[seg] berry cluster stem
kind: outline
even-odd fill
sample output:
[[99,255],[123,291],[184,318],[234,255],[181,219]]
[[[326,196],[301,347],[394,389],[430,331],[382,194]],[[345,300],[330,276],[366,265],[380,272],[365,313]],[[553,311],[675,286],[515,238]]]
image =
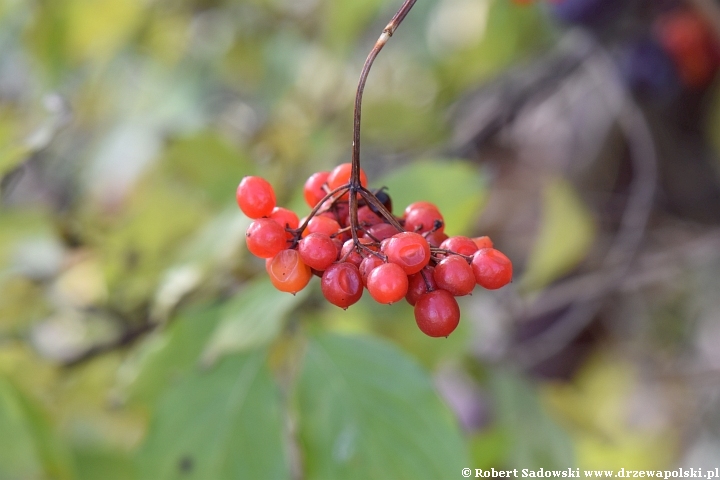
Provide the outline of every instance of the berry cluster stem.
[[415,4],[417,0],[405,0],[401,7],[386,26],[366,59],[360,74],[354,107],[353,139],[351,163],[351,174],[349,184],[349,203],[351,230],[354,242],[359,246],[357,234],[358,222],[357,210],[358,206],[357,194],[360,193],[365,200],[375,206],[387,220],[400,231],[404,231],[391,214],[375,197],[372,193],[362,187],[360,179],[360,134],[362,98],[369,71],[376,57]]

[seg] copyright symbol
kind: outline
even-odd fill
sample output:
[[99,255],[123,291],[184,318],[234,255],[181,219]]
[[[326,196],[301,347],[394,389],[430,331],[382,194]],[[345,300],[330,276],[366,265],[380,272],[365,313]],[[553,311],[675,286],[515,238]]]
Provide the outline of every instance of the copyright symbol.
[[469,468],[464,468],[463,470],[462,468],[462,473],[463,477],[470,477],[471,475],[471,469]]

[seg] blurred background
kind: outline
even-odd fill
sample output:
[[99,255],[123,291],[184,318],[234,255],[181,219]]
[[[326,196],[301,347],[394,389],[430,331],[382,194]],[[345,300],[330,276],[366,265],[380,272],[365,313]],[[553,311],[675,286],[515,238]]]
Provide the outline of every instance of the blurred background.
[[461,478],[461,468],[630,469],[713,468],[720,466],[720,168],[720,107],[715,76],[720,60],[720,4],[714,0],[420,0],[380,55],[368,79],[363,114],[363,165],[373,187],[388,186],[397,213],[412,201],[431,200],[443,210],[449,235],[488,235],[514,262],[514,283],[498,291],[477,291],[461,300],[461,326],[447,339],[426,338],[416,327],[410,305],[379,306],[366,297],[345,312],[323,301],[317,280],[297,296],[276,292],[243,244],[247,220],[235,206],[234,191],[243,175],[262,175],[274,185],[279,204],[306,215],[301,186],[310,174],[350,160],[354,90],[362,63],[400,0],[0,0],[0,479],[102,479]]

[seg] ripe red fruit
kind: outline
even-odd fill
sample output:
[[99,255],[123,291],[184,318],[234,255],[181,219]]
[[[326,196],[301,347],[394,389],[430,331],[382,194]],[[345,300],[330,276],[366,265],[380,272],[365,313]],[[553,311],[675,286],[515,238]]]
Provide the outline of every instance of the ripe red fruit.
[[284,228],[296,229],[299,225],[299,219],[297,215],[292,211],[288,209],[281,207],[274,207],[269,217],[274,220]]
[[327,216],[314,216],[309,222],[302,234],[303,238],[311,233],[323,233],[330,236],[336,233],[340,230],[340,226],[336,220]]
[[476,285],[476,279],[472,268],[465,259],[457,255],[450,255],[437,264],[434,271],[434,279],[437,284],[438,288],[446,290],[454,296],[462,296],[470,294]]
[[[297,214],[291,210],[281,207],[275,207],[269,217],[270,218],[275,221],[279,224],[284,228],[297,229],[299,225],[299,220]],[[293,237],[293,233],[286,231],[286,238],[292,241]]]
[[487,248],[491,248],[494,246],[492,240],[487,236],[483,236],[479,237],[473,237],[472,239],[473,241],[476,245],[478,250],[480,249]]
[[[351,174],[351,163],[343,163],[331,171],[327,179],[328,187],[333,190],[349,182]],[[363,187],[367,187],[367,177],[364,171],[360,168],[360,182]],[[349,195],[345,194],[342,198],[347,199]]]
[[408,291],[405,298],[408,303],[414,306],[419,298],[423,295],[438,288],[434,278],[434,268],[429,266],[419,272],[408,277]]
[[427,241],[421,235],[411,232],[403,232],[395,235],[385,242],[382,250],[387,256],[389,262],[397,264],[409,275],[418,272],[430,262],[430,247]]
[[427,335],[433,337],[446,337],[455,330],[459,322],[460,314],[460,310],[456,300],[450,293],[442,289],[438,289],[421,296],[415,304],[414,311],[416,322],[421,331]]
[[[363,257],[357,251],[353,239],[349,239],[345,241],[340,252],[339,259],[353,264],[357,267],[359,267],[363,259]],[[372,241],[365,239],[358,239],[362,243],[369,243]]]
[[312,233],[299,241],[298,246],[298,252],[304,263],[311,268],[319,271],[323,271],[329,267],[333,262],[337,260],[338,254],[338,249],[335,242],[327,235],[322,233]]
[[312,174],[305,183],[303,192],[306,203],[313,209],[326,195],[326,191],[322,188],[331,172],[322,171]]
[[390,238],[395,234],[399,233],[397,229],[393,226],[387,223],[380,223],[370,227],[366,230],[366,234],[369,238],[373,238],[380,241]]
[[246,176],[241,181],[236,190],[236,198],[238,205],[245,215],[253,219],[257,219],[261,217],[269,216],[276,204],[276,200],[274,191],[271,185],[263,178],[254,176]]
[[[374,212],[367,206],[364,206],[358,209],[358,221],[359,225],[368,227],[374,225],[379,224],[383,222],[383,218]],[[351,224],[348,220],[347,225]]]
[[509,283],[512,279],[512,264],[508,257],[501,252],[493,248],[486,248],[477,251],[473,256],[472,267],[476,281],[478,284],[487,289],[498,289]]
[[450,238],[444,232],[440,231],[430,231],[432,232],[427,232],[423,234],[423,235],[431,246],[436,247],[440,247],[444,241]]
[[326,216],[333,219],[337,221],[341,228],[347,227],[349,224],[349,206],[347,202],[338,202],[334,204],[331,210],[325,211],[319,215]]
[[406,207],[404,211],[404,215],[406,216],[412,211],[418,209],[431,209],[436,211],[439,213],[438,207],[433,203],[425,201],[419,201],[410,204]]
[[444,232],[444,219],[437,208],[423,207],[419,207],[410,210],[406,210],[404,230],[411,232],[429,232],[434,230],[440,233]]
[[440,248],[452,251],[459,254],[469,256],[479,249],[473,240],[464,236],[453,236],[455,237],[450,237],[441,243]]
[[344,309],[357,302],[361,297],[363,293],[363,283],[358,268],[350,263],[345,262],[333,264],[325,270],[322,276],[321,283],[321,289],[324,296],[329,302]]
[[298,252],[292,249],[286,249],[281,251],[274,257],[266,263],[266,269],[272,283],[278,290],[294,294],[303,289],[309,282],[312,276],[312,270],[302,260]]
[[385,263],[373,269],[367,277],[367,288],[369,293],[378,303],[389,304],[394,303],[404,298],[408,290],[408,279],[407,275],[399,265],[392,263]]
[[359,267],[360,274],[364,285],[367,286],[367,278],[370,273],[377,267],[385,263],[382,259],[374,255],[370,254],[370,255],[363,259]]
[[272,219],[268,218],[259,218],[251,224],[246,233],[246,240],[247,246],[251,253],[256,256],[262,258],[272,258],[282,250],[288,247],[286,233],[285,229]]

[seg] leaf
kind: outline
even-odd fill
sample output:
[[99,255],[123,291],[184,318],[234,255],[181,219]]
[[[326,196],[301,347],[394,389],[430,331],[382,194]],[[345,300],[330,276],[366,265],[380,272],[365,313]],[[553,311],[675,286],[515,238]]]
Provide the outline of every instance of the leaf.
[[61,480],[74,478],[73,466],[69,455],[51,429],[43,415],[36,407],[9,383],[0,377],[0,448],[0,479],[49,478]]
[[309,292],[309,287],[294,295],[276,290],[265,276],[251,283],[232,300],[223,310],[220,322],[203,353],[203,362],[211,363],[224,354],[246,350],[265,345],[275,338],[280,333],[284,318],[298,305],[302,302]]
[[128,396],[128,400],[154,405],[158,398],[172,385],[190,375],[197,366],[202,349],[219,320],[221,308],[217,306],[201,306],[179,315],[166,329],[147,339],[122,366],[119,373],[119,388]]
[[265,364],[265,351],[227,357],[211,371],[193,374],[164,395],[152,420],[146,441],[139,450],[138,467],[140,479],[157,480],[176,479],[280,479],[289,477],[288,467],[282,435],[283,421],[279,392]]
[[505,429],[495,426],[495,428],[487,428],[476,434],[470,440],[470,446],[472,458],[471,462],[474,467],[488,470],[499,465],[503,465],[511,450],[511,445],[509,441],[509,435]]
[[523,379],[512,374],[497,371],[491,376],[490,385],[496,401],[498,426],[509,434],[511,443],[509,465],[515,468],[537,469],[541,467],[547,469],[565,469],[575,466],[573,445],[567,433],[549,417],[539,401],[536,391]]
[[432,479],[445,478],[467,465],[467,452],[455,420],[439,399],[427,374],[414,362],[392,346],[370,338],[337,336],[326,334],[313,339],[309,344],[297,390],[299,414],[299,435],[307,479],[345,479],[392,478]]
[[485,199],[485,179],[479,170],[467,162],[456,160],[432,161],[427,160],[416,162],[396,170],[375,184],[379,186],[387,186],[397,213],[401,213],[408,204],[418,201],[427,201],[437,204],[444,217],[446,225],[445,231],[449,235],[457,235],[469,233],[478,216]]
[[561,178],[555,178],[544,189],[542,203],[542,223],[521,284],[525,289],[539,289],[568,272],[574,267],[587,255],[595,236],[595,225],[591,215],[571,185]]
[[89,448],[85,449],[75,449],[75,456],[78,473],[78,480],[128,480],[136,478],[132,458],[120,451],[111,449]]

